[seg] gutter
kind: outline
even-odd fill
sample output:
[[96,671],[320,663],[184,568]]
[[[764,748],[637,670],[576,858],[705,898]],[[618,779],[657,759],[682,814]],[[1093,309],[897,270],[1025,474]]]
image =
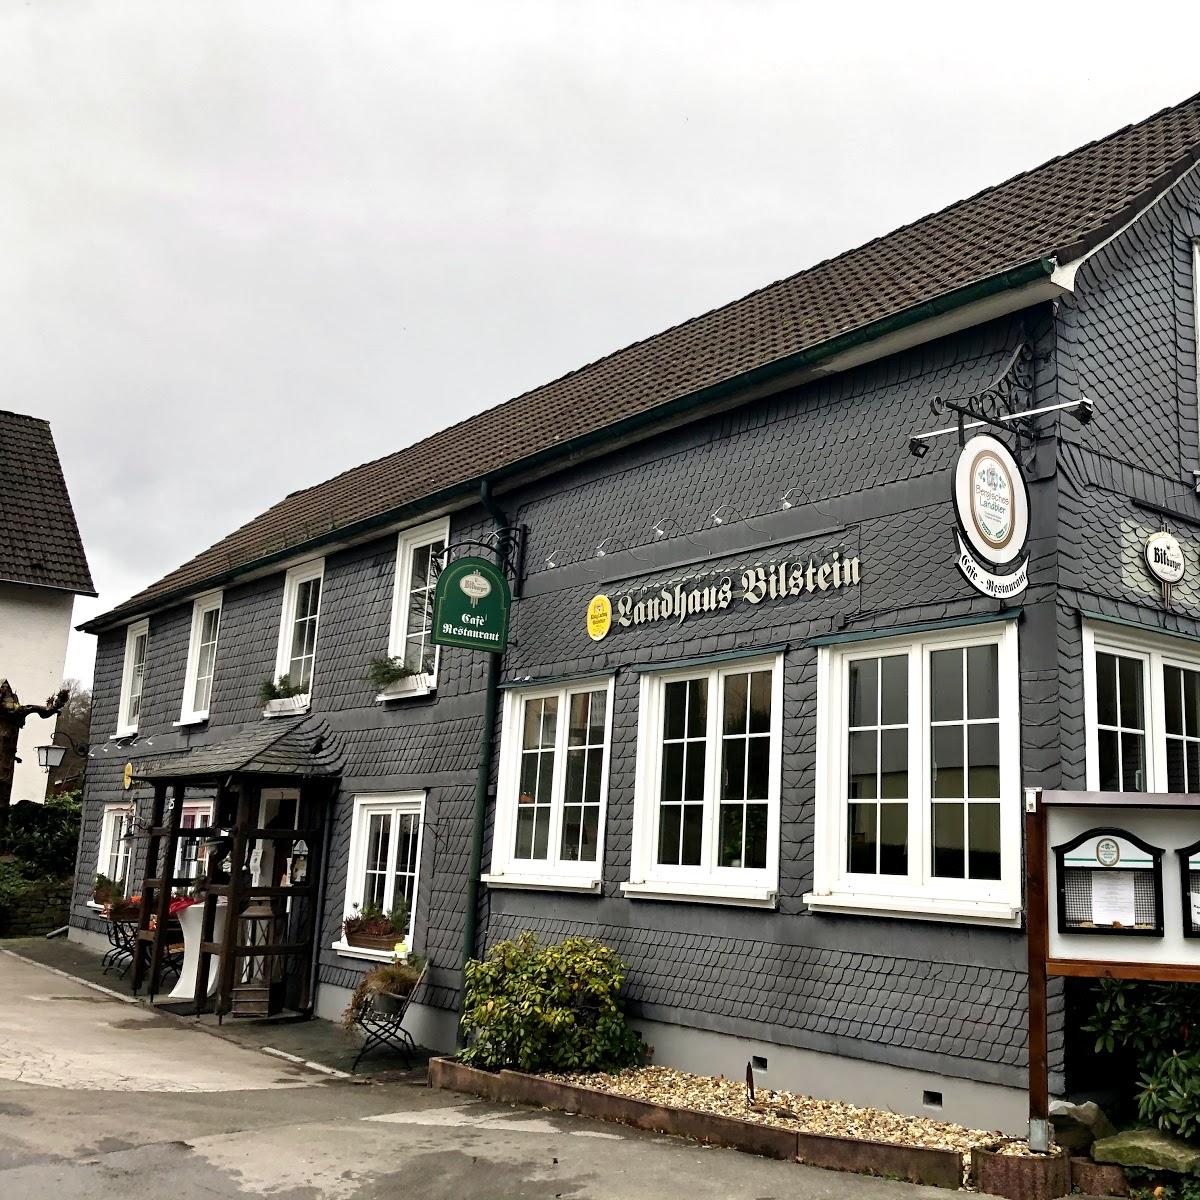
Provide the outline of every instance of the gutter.
[[[475,958],[477,949],[479,899],[482,865],[482,851],[489,789],[494,752],[494,732],[498,703],[498,694],[503,654],[490,652],[489,659],[473,810],[472,833],[463,910],[463,936],[461,952],[461,983],[458,1024],[456,1038],[460,1050],[466,1043],[466,1035],[462,1025],[462,1015],[465,1010],[466,968],[469,961]],[[503,556],[509,526],[508,517],[496,505],[492,496],[490,481],[485,477],[479,484],[479,500],[494,522],[498,534],[497,554]]]
[[658,405],[614,423],[561,442],[496,469],[369,518],[332,529],[316,537],[286,547],[154,598],[146,607],[112,610],[79,625],[77,630],[95,634],[182,601],[201,592],[230,584],[243,576],[339,542],[359,540],[366,535],[442,507],[462,508],[473,493],[490,492],[492,485],[557,460],[571,460],[604,443],[624,437],[685,412],[726,399],[736,392],[818,364],[887,336],[991,298],[1039,282],[1051,282],[1058,265],[1054,257],[1040,257],[1025,264],[949,292],[941,296],[834,337],[794,354]]

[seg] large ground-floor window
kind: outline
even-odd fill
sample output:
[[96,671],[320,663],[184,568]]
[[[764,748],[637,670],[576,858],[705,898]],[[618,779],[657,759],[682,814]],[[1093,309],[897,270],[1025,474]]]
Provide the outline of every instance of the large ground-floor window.
[[817,801],[813,891],[807,899],[814,908],[870,909],[883,913],[1013,921],[1020,908],[1019,707],[1016,621],[994,626],[944,630],[901,638],[882,638],[824,646],[819,649],[817,712]]

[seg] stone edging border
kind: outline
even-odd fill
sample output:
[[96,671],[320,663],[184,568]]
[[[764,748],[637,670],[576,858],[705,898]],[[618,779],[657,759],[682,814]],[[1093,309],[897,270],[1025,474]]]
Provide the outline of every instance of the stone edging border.
[[679,1135],[756,1154],[837,1170],[869,1174],[951,1189],[962,1187],[962,1156],[954,1151],[906,1146],[838,1136],[807,1133],[683,1108],[669,1107],[510,1070],[489,1072],[446,1058],[432,1058],[429,1063],[429,1086],[468,1093],[492,1100],[541,1106],[625,1124],[644,1130]]

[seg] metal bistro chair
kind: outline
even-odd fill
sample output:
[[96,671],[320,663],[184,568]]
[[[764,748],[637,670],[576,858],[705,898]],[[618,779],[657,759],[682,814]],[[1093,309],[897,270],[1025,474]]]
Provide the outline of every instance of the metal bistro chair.
[[372,999],[367,1000],[356,1012],[355,1023],[364,1033],[365,1039],[351,1068],[354,1073],[365,1054],[373,1048],[387,1046],[402,1054],[407,1067],[412,1068],[416,1046],[409,1032],[402,1028],[402,1023],[413,998],[424,983],[429,969],[426,963],[411,991],[400,1000],[394,1009],[384,1010],[376,1007]]
[[118,970],[119,977],[123,978],[133,960],[138,924],[137,920],[117,920],[109,919],[106,923],[107,927],[106,931],[110,947],[102,959],[102,974],[106,974],[111,970]]

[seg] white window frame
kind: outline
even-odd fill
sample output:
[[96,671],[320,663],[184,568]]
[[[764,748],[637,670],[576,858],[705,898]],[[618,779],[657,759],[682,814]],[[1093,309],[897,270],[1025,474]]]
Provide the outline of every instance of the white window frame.
[[[139,729],[142,703],[145,695],[145,674],[149,651],[149,618],[132,623],[127,626],[119,704],[115,737],[135,736]],[[139,715],[131,720],[129,715],[134,677],[136,647],[138,639],[145,636],[145,648],[142,664],[142,671],[138,696],[139,704]]]
[[[128,803],[105,804],[102,810],[100,832],[95,870],[93,875],[104,873],[108,877],[109,860],[113,849],[114,840],[117,835],[116,826],[125,822],[131,822],[133,817],[133,806]],[[124,897],[132,895],[131,882],[129,875],[133,860],[133,848],[131,842],[127,842],[124,854],[125,861]],[[93,899],[88,899],[87,906],[94,909],[100,909],[104,907]]]
[[[818,647],[816,799],[814,827],[814,883],[804,900],[812,910],[1012,926],[1019,925],[1022,905],[1020,722],[1020,698],[1017,621],[953,628],[894,638],[884,637]],[[988,644],[998,645],[1001,879],[997,880],[942,879],[932,876],[932,826],[929,662],[932,651]],[[909,656],[909,870],[906,876],[851,874],[847,864],[848,809],[846,798],[848,670],[850,661],[904,652]]]
[[[509,690],[504,696],[495,821],[490,873],[482,877],[489,886],[532,889],[598,891],[602,880],[613,724],[613,679],[612,675],[577,679],[548,687]],[[566,779],[570,697],[576,694],[603,691],[606,697],[602,771],[600,781],[596,860],[592,862],[568,860],[560,858],[562,821]],[[545,860],[517,859],[515,854],[525,703],[557,696],[559,702],[551,796],[551,815]]]
[[315,679],[321,615],[325,604],[324,573],[324,558],[318,558],[293,567],[286,572],[274,678],[276,682],[284,675],[290,673],[291,652],[298,591],[302,584],[314,579],[321,581],[313,645],[313,664],[308,691],[289,698],[276,699],[269,702],[264,710],[264,715],[271,716],[289,715],[307,710],[310,704],[312,685]]
[[[181,815],[180,828],[203,828],[210,825],[213,817],[215,801],[211,800],[184,801]],[[197,839],[188,839],[190,843],[196,847],[196,874],[190,877],[193,882],[202,876],[205,866],[207,853]],[[173,878],[181,878],[185,846],[189,843],[179,839],[177,842],[175,862],[173,868]],[[190,816],[194,819],[189,827],[183,823]]]
[[[408,637],[407,618],[409,605],[412,558],[417,549],[441,541],[448,548],[450,533],[450,520],[448,516],[400,532],[398,538],[391,619],[388,648],[389,657],[403,659],[406,653]],[[380,702],[401,697],[426,695],[436,689],[441,647],[435,646],[433,671],[403,678],[383,690],[376,699]]]
[[[223,592],[215,591],[199,597],[194,600],[187,662],[179,725],[199,723],[208,719],[211,705],[211,692],[215,677],[216,654],[220,638],[220,621],[223,614]],[[194,703],[199,674],[199,662],[201,650],[201,641],[206,615],[215,610],[218,614],[217,636],[214,645],[213,670],[209,687],[209,705],[198,709]]]
[[[781,652],[645,673],[641,676],[635,783],[631,877],[621,888],[628,897],[775,907],[778,893],[783,710],[783,658]],[[723,677],[766,669],[772,671],[772,704],[768,795],[766,867],[762,868],[739,868],[715,866],[719,836],[719,787]],[[709,678],[705,766],[705,811],[701,866],[665,866],[656,863],[665,685],[702,676]]]
[[[410,909],[407,939],[411,945],[415,933],[421,883],[421,870],[425,829],[426,791],[389,793],[360,793],[352,796],[352,819],[343,918],[350,916],[361,905],[364,892],[369,819],[372,814],[382,812],[416,814],[419,820],[412,904]],[[383,951],[349,945],[340,931],[332,947],[340,956],[390,962],[394,956],[393,951]],[[388,886],[394,878],[395,855],[398,836],[394,822],[389,847]]]
[[1100,785],[1097,704],[1096,652],[1107,652],[1140,660],[1142,664],[1143,694],[1145,698],[1146,792],[1166,793],[1168,785],[1164,666],[1171,666],[1200,673],[1200,645],[1187,639],[1100,622],[1085,621],[1082,629],[1084,698],[1086,733],[1086,779],[1088,791],[1098,791]]

